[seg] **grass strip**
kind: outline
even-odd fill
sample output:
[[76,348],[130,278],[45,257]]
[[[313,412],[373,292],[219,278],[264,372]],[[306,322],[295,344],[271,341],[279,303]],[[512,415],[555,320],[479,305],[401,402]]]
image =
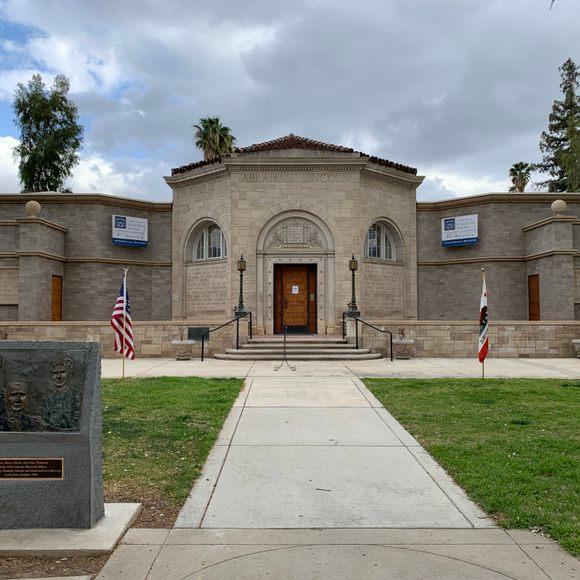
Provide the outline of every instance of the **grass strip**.
[[576,556],[580,554],[580,438],[578,428],[580,413],[580,381],[552,379],[368,379],[363,381],[385,407],[408,429],[469,495],[504,528],[522,528],[539,529],[558,541],[563,547]]
[[105,488],[123,490],[124,495],[135,495],[135,501],[153,494],[174,507],[181,505],[198,476],[230,410],[242,387],[243,381],[239,379],[207,379],[195,377],[164,377],[120,380],[104,379],[102,387],[104,447],[104,472]]

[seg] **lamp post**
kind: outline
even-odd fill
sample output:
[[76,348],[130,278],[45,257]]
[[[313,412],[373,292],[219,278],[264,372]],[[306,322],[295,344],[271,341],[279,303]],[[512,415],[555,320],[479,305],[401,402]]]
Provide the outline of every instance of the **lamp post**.
[[246,261],[242,254],[240,258],[237,262],[237,270],[239,271],[240,275],[239,300],[237,307],[234,309],[235,317],[238,318],[246,315],[247,313],[244,305],[243,296],[243,279],[244,273],[246,269]]
[[358,268],[358,262],[353,254],[348,264],[350,270],[352,274],[352,294],[351,301],[348,305],[348,314],[355,317],[360,317],[360,312],[357,305],[356,301],[355,284],[355,273]]

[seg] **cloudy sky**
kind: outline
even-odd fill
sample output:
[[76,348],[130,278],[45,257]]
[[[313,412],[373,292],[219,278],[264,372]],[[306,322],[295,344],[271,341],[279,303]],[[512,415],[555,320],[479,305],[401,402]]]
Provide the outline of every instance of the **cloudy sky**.
[[419,190],[419,200],[507,190],[506,172],[515,160],[538,161],[538,137],[546,125],[552,101],[559,96],[559,67],[568,56],[580,62],[580,0],[557,0],[550,11],[549,0],[103,0],[0,0],[0,192],[18,191],[18,179],[11,152],[18,139],[11,108],[14,88],[39,71],[49,83],[58,72],[67,75],[86,131],[81,161],[69,183],[76,192],[94,191],[158,200],[170,200],[170,191],[161,178],[173,167],[201,159],[193,144],[191,125],[201,117],[217,114],[232,130],[240,147],[292,133],[349,147],[416,167],[428,178]]

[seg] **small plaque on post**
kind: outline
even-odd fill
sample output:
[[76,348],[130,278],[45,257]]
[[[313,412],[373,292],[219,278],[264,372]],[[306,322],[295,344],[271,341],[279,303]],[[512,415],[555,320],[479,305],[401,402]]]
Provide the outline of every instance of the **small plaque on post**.
[[64,458],[26,457],[28,458],[14,457],[0,457],[0,480],[64,480]]

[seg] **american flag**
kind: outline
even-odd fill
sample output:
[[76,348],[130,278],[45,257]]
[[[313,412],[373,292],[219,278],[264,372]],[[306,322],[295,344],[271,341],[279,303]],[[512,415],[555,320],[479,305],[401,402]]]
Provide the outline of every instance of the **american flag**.
[[125,357],[132,360],[135,358],[134,341],[130,308],[130,302],[126,284],[126,273],[125,273],[117,299],[114,308],[111,320],[111,325],[115,333],[114,350],[120,353]]

